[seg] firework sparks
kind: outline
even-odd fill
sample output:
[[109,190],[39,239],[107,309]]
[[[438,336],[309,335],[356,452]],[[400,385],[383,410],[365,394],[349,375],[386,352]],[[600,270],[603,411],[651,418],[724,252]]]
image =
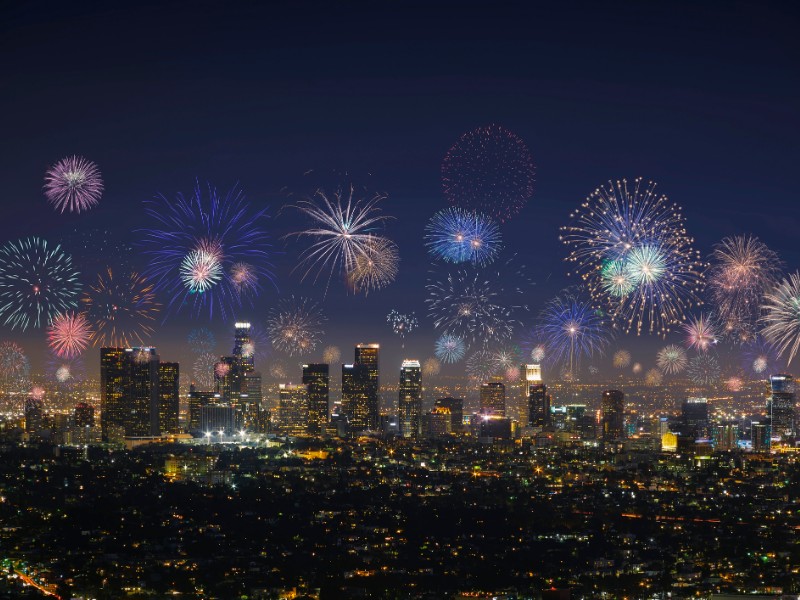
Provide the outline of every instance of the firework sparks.
[[432,357],[425,360],[422,366],[422,374],[425,376],[433,376],[438,375],[441,369],[441,364],[439,360]]
[[196,354],[200,354],[213,352],[217,344],[215,335],[208,329],[204,327],[192,329],[187,336],[187,342],[191,351]]
[[267,328],[273,347],[292,356],[299,355],[305,355],[314,350],[319,343],[323,333],[321,328],[326,319],[315,303],[305,298],[297,299],[293,296],[281,300],[276,307],[271,311],[267,320]]
[[774,347],[780,357],[787,355],[786,361],[789,365],[800,347],[800,273],[796,272],[790,275],[764,297],[762,310],[764,314],[762,318],[764,326],[762,332],[767,341]]
[[681,372],[687,367],[688,361],[686,353],[683,348],[676,345],[669,345],[658,352],[656,362],[659,369],[666,375],[673,375]]
[[632,357],[630,353],[626,350],[618,350],[613,357],[613,367],[620,369],[625,368],[630,365]]
[[215,363],[214,368],[214,374],[215,378],[219,379],[223,379],[230,373],[231,367],[230,363],[220,361]]
[[686,334],[686,344],[689,349],[695,349],[702,352],[705,352],[714,345],[717,341],[715,329],[710,318],[706,315],[700,315],[700,317],[693,319],[682,326]]
[[98,204],[104,189],[102,178],[99,169],[96,164],[82,157],[72,156],[60,160],[47,171],[45,178],[45,195],[52,206],[62,214],[66,211],[78,213],[91,209]]
[[214,386],[213,376],[218,358],[209,352],[205,352],[198,355],[193,364],[192,375],[193,373],[193,381],[200,389],[209,390]]
[[493,124],[466,133],[448,150],[442,165],[442,181],[444,194],[451,204],[460,206],[468,210],[476,210],[490,215],[501,222],[509,220],[518,214],[525,204],[533,196],[535,175],[535,168],[531,154],[525,143],[515,134],[501,126]]
[[661,372],[657,369],[653,368],[648,370],[645,375],[645,385],[652,387],[656,387],[661,385],[663,380],[663,376]]
[[612,318],[626,333],[634,330],[639,334],[645,331],[665,335],[671,327],[683,321],[687,310],[699,302],[699,294],[703,286],[703,264],[691,246],[694,240],[686,235],[683,217],[678,207],[656,192],[654,182],[644,185],[641,179],[636,179],[632,187],[624,180],[601,187],[594,191],[571,217],[573,224],[562,228],[562,241],[571,248],[567,261],[574,264],[576,272],[585,282],[595,304],[606,308]]
[[367,240],[363,245],[363,252],[355,257],[352,270],[348,275],[348,279],[354,292],[363,291],[366,296],[370,291],[381,289],[387,286],[395,280],[399,267],[399,257],[397,246],[389,239],[379,236],[368,236]]
[[153,333],[153,324],[161,306],[156,301],[152,284],[134,271],[117,275],[110,268],[99,274],[95,283],[88,290],[82,300],[87,318],[94,328],[92,339],[92,345],[124,347],[131,347],[137,343],[145,345],[147,337]]
[[180,270],[181,279],[191,294],[201,294],[207,291],[220,282],[223,272],[219,253],[202,249],[197,249],[188,254],[181,263]]
[[403,339],[418,327],[418,321],[414,314],[415,313],[405,314],[401,313],[395,310],[391,310],[386,318],[388,324],[391,326],[393,333]]
[[4,341],[0,343],[0,377],[7,381],[12,380],[19,380],[27,377],[30,370],[30,363],[23,349],[16,343],[12,341]]
[[487,350],[478,350],[467,358],[466,363],[466,370],[469,377],[475,381],[480,382],[486,382],[497,373],[493,353]]
[[338,362],[341,358],[341,353],[340,349],[336,346],[327,346],[323,352],[323,362],[329,364],[333,364]]
[[714,385],[719,381],[721,372],[719,362],[713,354],[706,352],[693,357],[688,363],[687,372],[690,378],[696,385],[703,386],[709,386]]
[[440,361],[446,364],[450,364],[458,362],[463,359],[467,348],[463,339],[457,336],[448,334],[444,334],[437,339],[435,346],[435,355]]
[[259,282],[257,270],[250,264],[243,262],[236,262],[230,268],[230,279],[234,289],[237,294],[254,293],[257,291]]
[[82,313],[67,312],[55,317],[48,329],[48,339],[51,350],[58,356],[62,358],[71,359],[80,355],[90,342],[93,332],[86,316]]
[[454,263],[471,262],[477,265],[485,265],[494,260],[502,245],[499,228],[493,220],[479,213],[469,212],[456,207],[452,207],[436,212],[426,227],[426,244],[431,255],[435,258]]
[[40,238],[33,237],[5,243],[0,249],[0,318],[4,318],[3,323],[14,329],[24,330],[31,326],[37,328],[47,325],[58,315],[75,307],[80,290],[79,275],[73,266],[71,257],[63,253],[59,245],[52,245]]

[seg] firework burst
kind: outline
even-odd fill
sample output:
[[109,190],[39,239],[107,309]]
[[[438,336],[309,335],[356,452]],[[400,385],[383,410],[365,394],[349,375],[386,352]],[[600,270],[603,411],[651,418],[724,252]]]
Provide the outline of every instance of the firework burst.
[[571,248],[567,260],[575,265],[575,270],[585,282],[596,306],[605,308],[614,322],[627,333],[634,330],[639,334],[644,331],[665,335],[671,327],[683,321],[686,311],[692,306],[700,303],[699,294],[703,286],[703,264],[692,247],[693,239],[687,236],[681,210],[664,196],[656,193],[654,182],[644,185],[641,179],[636,179],[632,187],[624,180],[601,187],[594,191],[571,217],[572,225],[562,228],[562,241]]
[[435,346],[435,355],[440,361],[446,364],[450,364],[458,362],[463,359],[467,348],[463,339],[457,336],[448,334],[444,334],[437,339]]
[[363,252],[355,257],[352,270],[348,274],[348,280],[354,292],[363,291],[366,296],[370,291],[381,289],[387,286],[395,280],[399,267],[399,256],[397,246],[389,239],[379,236],[369,236],[362,247]]
[[98,204],[104,189],[101,174],[96,164],[82,157],[72,156],[60,160],[47,171],[45,178],[45,195],[52,206],[62,214],[66,211],[78,213],[91,209]]
[[67,312],[55,317],[48,329],[48,339],[51,350],[60,358],[71,359],[79,356],[88,345],[94,333],[84,313]]
[[438,375],[441,369],[441,364],[439,360],[432,357],[427,359],[423,362],[422,369],[422,374],[426,376],[433,376]]
[[490,215],[501,222],[509,220],[517,215],[534,193],[535,168],[531,154],[525,143],[515,134],[501,126],[493,124],[466,133],[448,150],[442,165],[442,181],[444,194],[451,204],[460,206],[468,210],[476,210]]
[[502,245],[499,228],[493,220],[479,213],[469,212],[456,207],[452,207],[436,212],[426,227],[426,244],[430,253],[434,258],[454,263],[471,262],[477,265],[485,265],[494,260]]
[[80,357],[69,359],[64,358],[51,353],[47,363],[47,373],[49,378],[62,388],[68,388],[85,379],[86,375],[85,365],[83,361]]
[[214,351],[217,343],[214,334],[206,327],[192,329],[187,336],[187,342],[191,351],[196,354],[209,353]]
[[323,335],[322,326],[326,319],[315,303],[308,299],[291,297],[280,300],[276,307],[271,311],[267,320],[267,330],[274,348],[291,356],[299,356],[306,355],[315,349]]
[[145,346],[147,337],[153,333],[153,324],[161,306],[156,301],[153,285],[145,278],[134,272],[116,274],[110,268],[99,274],[95,283],[89,287],[82,300],[88,321],[93,325],[92,344],[98,346],[133,347],[137,342]]
[[28,376],[30,369],[30,363],[23,349],[16,343],[12,341],[4,341],[0,343],[0,376],[4,381],[22,380]]
[[787,355],[786,361],[789,365],[800,347],[800,273],[796,272],[790,275],[764,297],[762,309],[763,313],[762,321],[763,325],[762,333],[767,341],[772,345],[781,358]]
[[643,368],[641,364],[637,362],[633,364],[632,369],[633,374],[640,374]]
[[486,382],[497,373],[496,366],[493,353],[487,350],[478,350],[468,357],[466,361],[466,371],[468,376],[473,380],[479,382]]
[[6,243],[0,247],[0,318],[4,318],[3,323],[11,328],[24,330],[31,326],[37,328],[48,325],[55,316],[75,307],[80,290],[79,275],[69,255],[63,253],[59,245],[52,245],[40,238],[32,237]]
[[333,364],[338,362],[341,358],[341,353],[340,349],[336,346],[327,346],[323,352],[323,362],[329,364]]
[[387,323],[391,326],[393,333],[403,339],[418,327],[418,321],[414,314],[415,313],[406,314],[400,313],[395,310],[391,310],[386,318]]
[[683,328],[686,334],[686,344],[689,349],[695,349],[702,352],[706,352],[710,348],[717,343],[717,338],[714,326],[710,317],[702,314],[698,318],[694,318],[690,321],[684,324]]
[[390,217],[380,214],[379,203],[387,197],[382,194],[375,194],[367,198],[357,198],[354,186],[350,186],[345,192],[338,190],[330,196],[321,190],[317,190],[312,198],[301,200],[294,207],[303,213],[314,224],[309,228],[289,235],[301,238],[309,238],[312,244],[300,254],[300,262],[297,268],[303,271],[301,279],[304,280],[313,273],[315,282],[323,272],[327,273],[328,284],[335,273],[341,273],[348,276],[356,270],[359,257],[367,257],[376,250],[374,238],[376,232]]
[[669,345],[658,352],[656,362],[659,369],[666,375],[673,375],[681,372],[687,367],[688,361],[685,350],[679,346],[675,345]]
[[[216,311],[225,318],[241,305],[244,298],[252,299],[263,281],[272,281],[270,258],[271,246],[261,223],[267,218],[265,209],[257,211],[251,209],[242,192],[236,186],[223,196],[209,184],[205,195],[198,182],[192,195],[187,197],[179,193],[173,201],[162,195],[145,204],[145,212],[155,223],[155,227],[141,230],[143,251],[149,257],[149,265],[145,275],[154,282],[155,288],[169,297],[167,312],[186,310],[196,317],[205,310],[212,319]],[[250,294],[241,294],[245,287]]]
[[721,372],[719,361],[713,354],[706,352],[697,355],[690,360],[687,367],[687,373],[694,384],[701,386],[710,386],[714,385],[719,381]]
[[656,387],[661,385],[663,380],[663,376],[661,372],[657,369],[653,368],[648,370],[645,375],[645,385],[652,387]]
[[205,352],[198,355],[194,361],[192,371],[193,381],[200,389],[209,390],[213,387],[214,383],[213,376],[218,358],[209,352]]
[[618,350],[613,357],[613,367],[620,369],[625,368],[630,365],[632,357],[630,353],[626,350]]
[[769,374],[779,372],[784,368],[774,348],[769,344],[762,340],[758,339],[744,346],[742,353],[742,366],[745,371],[762,377]]

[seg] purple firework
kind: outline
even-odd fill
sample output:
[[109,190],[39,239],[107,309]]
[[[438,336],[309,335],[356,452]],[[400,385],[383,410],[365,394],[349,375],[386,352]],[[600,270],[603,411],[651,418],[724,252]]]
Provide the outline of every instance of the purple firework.
[[[155,282],[157,290],[169,296],[168,313],[186,310],[196,316],[205,311],[213,318],[215,312],[227,319],[246,300],[251,302],[264,281],[273,282],[272,266],[269,259],[272,248],[262,224],[267,217],[266,209],[252,210],[242,191],[236,186],[222,196],[209,184],[205,192],[198,183],[190,197],[179,192],[174,200],[162,195],[145,203],[145,213],[156,222],[154,227],[142,230],[142,247],[151,260],[146,274]],[[213,277],[198,279],[191,267],[198,255],[213,257]]]
[[44,188],[45,195],[52,206],[62,214],[66,211],[78,213],[91,209],[98,204],[104,189],[102,178],[99,169],[95,163],[79,156],[75,155],[60,160],[46,172]]

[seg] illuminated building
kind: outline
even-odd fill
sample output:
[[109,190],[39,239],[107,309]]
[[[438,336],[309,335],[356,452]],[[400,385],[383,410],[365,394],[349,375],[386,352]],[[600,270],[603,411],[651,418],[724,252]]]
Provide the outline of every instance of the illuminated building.
[[705,439],[709,437],[709,413],[708,400],[704,398],[688,398],[682,402],[682,423],[684,435],[694,440],[699,439]]
[[661,450],[665,452],[676,452],[678,447],[678,436],[672,432],[666,431],[661,437]]
[[161,434],[179,432],[179,364],[175,362],[161,362],[158,367],[159,411],[159,428]]
[[139,348],[101,348],[101,422],[103,438],[112,441],[120,441],[125,437],[136,437],[155,436],[159,434],[159,358],[154,348],[148,347]]
[[309,400],[307,387],[303,385],[279,384],[279,422],[281,431],[285,433],[295,435],[307,432],[309,421]]
[[307,387],[308,395],[308,427],[310,432],[315,433],[323,432],[328,422],[329,406],[329,365],[322,363],[303,364],[302,383]]
[[242,375],[252,373],[255,369],[254,365],[255,353],[250,334],[251,323],[247,322],[235,322],[233,356]]
[[477,427],[477,437],[487,439],[503,439],[507,440],[511,439],[512,428],[511,425],[511,420],[500,415],[490,413],[473,415],[473,425]]
[[[379,372],[379,344],[368,344],[361,343],[355,346],[355,364],[362,365],[366,368],[366,379],[364,383],[365,387],[367,409],[365,429],[377,429],[379,410],[379,391],[380,387]],[[358,428],[351,418],[351,424],[356,430]]]
[[33,434],[38,434],[43,430],[45,418],[43,403],[41,399],[30,396],[25,400],[24,406],[25,428],[26,433]]
[[243,426],[246,431],[261,431],[262,405],[262,381],[261,374],[257,372],[246,372],[242,380],[242,387],[239,400]]
[[369,376],[368,366],[359,364],[342,364],[342,396],[341,411],[347,418],[350,428],[355,431],[362,431],[372,428],[370,420],[372,412]]
[[609,442],[624,439],[625,435],[624,420],[624,396],[623,392],[616,390],[607,390],[602,393],[601,404],[602,441]]
[[738,438],[738,431],[739,427],[737,421],[729,421],[715,425],[712,431],[712,438],[714,443],[714,447],[718,450],[731,450],[737,448]]
[[203,406],[200,411],[200,428],[208,438],[213,439],[214,436],[223,437],[230,437],[236,434],[237,426],[234,408],[227,404],[208,404]]
[[770,449],[771,436],[770,435],[770,427],[768,423],[752,422],[751,425],[751,438],[752,450],[756,452],[768,452]]
[[94,407],[84,402],[80,402],[75,405],[73,413],[73,421],[76,426],[81,427],[94,427],[95,423],[94,411]]
[[505,385],[500,380],[494,380],[482,384],[480,390],[480,412],[486,414],[493,414],[501,416],[505,416]]
[[404,360],[401,367],[399,384],[398,419],[400,436],[407,438],[420,436],[422,402],[421,366],[419,360]]
[[446,407],[438,406],[422,417],[422,432],[424,437],[433,439],[449,435],[452,431],[452,420],[450,411]]
[[195,388],[194,384],[191,384],[189,394],[189,420],[188,429],[193,432],[198,432],[202,431],[201,426],[201,413],[202,407],[211,404],[219,404],[221,397],[219,393],[208,391],[200,391]]
[[791,439],[795,432],[796,415],[795,410],[795,388],[793,376],[785,374],[778,374],[770,377],[771,395],[767,401],[767,412],[769,420],[771,440],[782,441]]
[[463,408],[464,400],[459,398],[447,397],[445,398],[440,398],[435,401],[434,408],[437,409],[446,409],[451,417],[451,432],[460,432],[463,428]]
[[541,367],[539,364],[524,364],[521,370],[524,375],[522,385],[523,395],[527,404],[528,425],[535,427],[544,427],[551,424],[551,399],[547,391],[546,385],[542,382]]

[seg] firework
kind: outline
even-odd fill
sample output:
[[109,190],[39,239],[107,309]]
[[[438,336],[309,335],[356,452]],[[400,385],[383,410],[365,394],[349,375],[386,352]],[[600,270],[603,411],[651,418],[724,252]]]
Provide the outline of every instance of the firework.
[[752,326],[758,318],[761,301],[764,294],[776,285],[781,273],[782,263],[776,253],[771,250],[757,238],[749,235],[742,235],[725,238],[714,247],[708,277],[708,285],[712,302],[721,321],[734,325]]
[[484,382],[488,380],[497,373],[496,364],[494,360],[494,354],[486,350],[478,350],[467,358],[466,363],[466,370],[469,377],[474,380],[480,382]]
[[323,352],[323,362],[329,364],[333,364],[338,362],[341,357],[341,353],[340,349],[336,346],[327,346]]
[[764,341],[759,339],[752,342],[744,346],[742,353],[742,366],[746,372],[751,372],[758,376],[762,376],[781,371],[783,368],[773,347]]
[[34,386],[29,393],[31,397],[37,400],[43,400],[45,393],[45,389],[40,386]]
[[33,237],[5,243],[0,249],[0,318],[4,318],[3,323],[11,328],[24,330],[31,326],[37,328],[48,325],[56,315],[75,308],[80,288],[79,275],[73,266],[71,257],[63,252],[59,245],[52,245],[40,238]]
[[409,314],[400,313],[395,310],[391,310],[386,318],[388,324],[391,326],[393,333],[403,339],[418,327],[418,321],[413,312]]
[[280,361],[275,361],[270,365],[269,372],[271,377],[278,380],[287,378],[287,369],[285,365]]
[[82,300],[87,318],[94,328],[92,339],[93,345],[123,347],[131,347],[137,343],[145,345],[147,337],[153,333],[153,324],[161,306],[156,301],[153,285],[145,278],[134,272],[116,274],[110,268],[99,274],[95,283],[91,285]]
[[588,366],[588,370],[591,375],[595,375],[599,374],[600,370],[599,368],[593,365]]
[[220,361],[215,363],[214,368],[214,374],[215,378],[222,379],[226,377],[230,373],[231,367],[230,363]]
[[624,368],[630,365],[632,357],[630,353],[626,350],[618,350],[613,357],[613,366],[619,369]]
[[58,356],[62,358],[71,359],[80,355],[90,342],[93,332],[85,314],[81,313],[67,312],[55,317],[48,329],[48,337],[50,348]]
[[645,375],[645,383],[647,386],[656,387],[662,385],[663,376],[661,372],[657,369],[653,368],[648,370]]
[[63,388],[68,388],[81,381],[86,378],[86,372],[84,362],[78,357],[71,359],[67,359],[59,357],[52,352],[47,362],[47,372],[50,379]]
[[634,330],[639,334],[643,331],[665,335],[671,327],[683,321],[687,309],[700,302],[699,294],[703,286],[703,264],[692,247],[693,239],[687,236],[681,210],[664,196],[656,193],[654,183],[645,184],[638,178],[631,187],[625,179],[596,189],[571,216],[572,224],[562,228],[562,241],[571,248],[567,260],[575,265],[575,271],[585,282],[596,306],[605,308],[613,321],[627,333]]
[[292,356],[307,354],[315,349],[323,333],[321,328],[326,319],[315,303],[305,298],[297,299],[293,296],[281,300],[275,308],[271,311],[267,320],[267,328],[273,347]]
[[706,352],[697,355],[688,362],[687,372],[690,378],[696,385],[703,386],[709,386],[714,385],[719,381],[720,375],[720,367],[718,359],[711,353]]
[[610,336],[602,319],[589,303],[570,292],[565,292],[553,299],[547,304],[540,317],[542,335],[545,339],[551,362],[555,364],[563,364],[567,371],[574,374],[582,357],[588,358],[603,351],[610,340]]
[[[179,193],[173,201],[162,195],[145,204],[145,213],[155,222],[155,226],[141,231],[143,251],[149,258],[149,265],[145,275],[154,282],[155,288],[169,297],[167,312],[186,310],[195,316],[206,310],[211,319],[216,311],[225,318],[241,305],[244,298],[252,299],[263,281],[272,281],[270,258],[271,245],[261,223],[267,218],[266,209],[252,210],[243,193],[236,186],[222,196],[209,184],[205,195],[198,182],[191,197]],[[245,290],[251,294],[241,294]]]
[[213,378],[215,368],[218,358],[209,352],[205,352],[198,355],[194,362],[192,371],[193,377],[193,381],[200,389],[209,390],[213,387],[214,383]]
[[72,156],[60,160],[47,171],[45,178],[45,195],[52,206],[62,214],[66,211],[78,213],[88,210],[97,205],[104,190],[104,186],[100,172],[96,164],[82,157]]
[[637,362],[633,364],[632,369],[633,374],[640,374],[643,368],[641,364]]
[[366,295],[372,290],[382,289],[394,281],[397,275],[399,266],[399,257],[397,246],[389,239],[379,236],[369,236],[363,245],[363,252],[355,257],[352,269],[348,274],[348,279],[354,292],[363,291]]
[[688,360],[684,349],[676,345],[669,345],[658,352],[656,362],[659,369],[666,375],[672,375],[682,372],[688,364]]
[[501,238],[499,228],[493,220],[479,213],[469,212],[456,207],[452,207],[436,212],[426,227],[426,244],[431,255],[435,258],[454,263],[471,262],[477,265],[484,265],[493,261],[501,247]]
[[725,382],[725,386],[729,392],[739,392],[743,387],[744,383],[741,377],[734,375],[726,378]]
[[380,214],[379,203],[387,197],[382,194],[375,194],[367,198],[356,198],[354,186],[350,186],[346,191],[337,190],[331,197],[322,190],[317,190],[313,198],[301,200],[295,207],[311,220],[313,224],[310,228],[290,235],[311,239],[311,245],[301,253],[298,268],[303,270],[302,279],[305,279],[315,272],[314,281],[324,272],[328,272],[328,283],[335,273],[351,274],[356,270],[358,257],[369,256],[370,249],[375,250],[374,241],[375,233],[389,217]]
[[4,341],[0,343],[0,378],[6,381],[20,380],[28,376],[30,369],[30,363],[23,349],[16,343],[12,341]]
[[530,356],[531,360],[535,363],[541,363],[545,360],[546,354],[544,345],[537,345],[532,348],[530,352]]
[[422,366],[422,374],[426,376],[433,376],[438,375],[441,369],[441,364],[439,360],[432,357],[425,360]]
[[700,314],[700,317],[693,319],[682,326],[686,334],[686,344],[689,349],[695,349],[704,353],[717,342],[715,329],[709,316]]
[[534,193],[535,168],[531,154],[525,143],[515,134],[501,126],[493,124],[466,133],[448,150],[442,165],[442,179],[444,196],[454,205],[458,205],[468,210],[482,211],[503,222],[515,217]]
[[762,333],[766,339],[775,349],[781,359],[787,354],[786,363],[789,365],[800,347],[800,271],[790,275],[764,297],[762,309],[763,313],[762,321],[763,325]]
[[502,348],[493,352],[492,357],[495,372],[508,374],[513,371],[518,371],[522,358],[521,360],[519,349],[515,347],[509,348]]
[[523,319],[528,311],[526,303],[528,288],[532,284],[526,275],[525,265],[514,263],[514,256],[505,261],[495,263],[491,267],[479,270],[472,267],[462,266],[442,277],[431,276],[427,285],[428,296],[426,300],[429,314],[433,319],[435,328],[452,335],[460,337],[470,344],[487,345],[506,342],[513,337],[515,330],[524,326]]
[[199,354],[213,352],[217,343],[214,334],[208,329],[204,327],[192,329],[187,336],[187,342],[191,351],[196,354]]
[[440,361],[446,364],[450,364],[458,362],[462,360],[466,351],[466,347],[463,339],[457,336],[448,334],[444,334],[437,339],[435,346],[435,355]]

